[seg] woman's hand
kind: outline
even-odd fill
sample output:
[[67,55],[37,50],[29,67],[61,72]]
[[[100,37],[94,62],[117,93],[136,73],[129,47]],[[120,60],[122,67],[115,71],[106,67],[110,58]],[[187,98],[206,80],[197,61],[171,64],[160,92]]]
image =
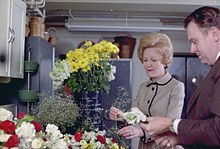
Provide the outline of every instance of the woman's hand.
[[126,139],[130,139],[143,136],[144,134],[143,135],[143,130],[142,129],[138,127],[134,127],[133,125],[129,125],[129,126],[124,127],[117,132],[117,134],[126,138]]
[[178,145],[178,141],[176,136],[177,135],[170,132],[166,132],[168,133],[165,133],[155,137],[156,138],[152,138],[154,139],[156,144],[160,146],[162,148],[168,147],[173,146],[171,147]]
[[110,119],[118,121],[123,121],[123,111],[122,111],[115,107],[112,107],[111,106],[109,115]]
[[158,135],[159,134],[163,133],[170,130],[169,129],[169,128],[171,124],[171,120],[172,122],[171,118],[163,117],[147,117],[146,120],[147,123],[140,123],[140,125],[144,130],[148,132],[149,135],[154,136]]

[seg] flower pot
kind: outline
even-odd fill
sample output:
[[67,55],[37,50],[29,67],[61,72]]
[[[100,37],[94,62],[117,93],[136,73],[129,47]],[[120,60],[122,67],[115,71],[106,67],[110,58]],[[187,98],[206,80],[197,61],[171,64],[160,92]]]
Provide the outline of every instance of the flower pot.
[[26,61],[25,60],[24,65],[25,72],[36,72],[38,64],[37,62],[33,61]]
[[21,102],[36,102],[37,101],[37,97],[38,91],[34,90],[19,90],[18,92],[18,96]]

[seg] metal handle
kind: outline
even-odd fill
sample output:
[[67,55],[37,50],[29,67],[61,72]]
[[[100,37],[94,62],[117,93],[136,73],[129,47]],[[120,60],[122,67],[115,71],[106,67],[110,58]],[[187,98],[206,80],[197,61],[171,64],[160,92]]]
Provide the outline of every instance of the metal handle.
[[12,30],[12,44],[14,42],[15,38],[15,32],[13,28]]
[[13,32],[12,34],[12,30],[9,26],[9,34],[8,43],[10,43],[11,42],[13,37],[12,36]]

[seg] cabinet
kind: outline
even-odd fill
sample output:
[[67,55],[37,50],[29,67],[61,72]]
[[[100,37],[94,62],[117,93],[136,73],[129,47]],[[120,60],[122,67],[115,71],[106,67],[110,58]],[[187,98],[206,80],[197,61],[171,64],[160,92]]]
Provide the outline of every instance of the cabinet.
[[0,0],[0,16],[1,20],[0,27],[0,76],[5,77],[19,78],[23,78],[24,74],[24,49],[25,33],[26,11],[26,4],[21,0]]

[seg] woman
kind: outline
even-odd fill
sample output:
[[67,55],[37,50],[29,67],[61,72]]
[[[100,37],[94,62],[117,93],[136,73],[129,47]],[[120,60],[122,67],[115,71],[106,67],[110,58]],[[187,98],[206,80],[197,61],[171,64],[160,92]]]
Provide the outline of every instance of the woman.
[[[138,52],[138,56],[144,67],[146,71],[147,75],[150,79],[140,85],[138,93],[136,99],[133,103],[132,107],[137,107],[147,116],[166,116],[172,118],[180,118],[183,106],[184,98],[184,84],[171,76],[167,69],[173,61],[173,47],[170,39],[167,35],[160,33],[149,33],[141,38],[139,47]],[[131,125],[130,126],[126,126],[119,130],[118,134],[130,139],[137,137],[141,137],[139,144],[139,149],[159,149],[159,146],[156,145],[154,141],[151,141],[150,136],[142,128]],[[114,120],[123,120],[122,116],[123,112],[115,107],[111,107],[110,112],[110,118]]]

